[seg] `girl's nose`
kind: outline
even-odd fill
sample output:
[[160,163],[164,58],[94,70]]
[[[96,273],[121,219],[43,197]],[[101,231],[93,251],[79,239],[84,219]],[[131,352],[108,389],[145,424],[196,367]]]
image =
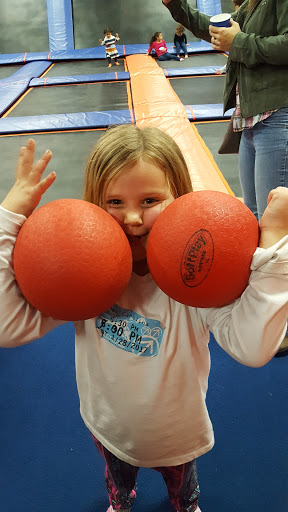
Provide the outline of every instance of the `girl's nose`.
[[143,224],[142,211],[141,213],[135,210],[129,210],[131,211],[127,211],[124,218],[124,224],[127,225],[139,226]]

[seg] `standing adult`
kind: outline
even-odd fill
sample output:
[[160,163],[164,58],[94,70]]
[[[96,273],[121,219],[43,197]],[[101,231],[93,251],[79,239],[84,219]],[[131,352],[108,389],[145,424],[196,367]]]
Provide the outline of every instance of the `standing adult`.
[[[259,221],[265,209],[269,192],[278,186],[288,187],[288,0],[246,0],[237,11],[231,14],[231,27],[214,27],[210,25],[210,17],[191,7],[186,0],[163,0],[163,4],[169,9],[174,19],[192,32],[195,36],[210,42],[215,50],[229,52],[227,63],[223,103],[225,112],[229,109],[235,107],[233,130],[242,132],[239,153],[239,172],[244,201]],[[288,355],[288,336],[286,336],[277,355]]]

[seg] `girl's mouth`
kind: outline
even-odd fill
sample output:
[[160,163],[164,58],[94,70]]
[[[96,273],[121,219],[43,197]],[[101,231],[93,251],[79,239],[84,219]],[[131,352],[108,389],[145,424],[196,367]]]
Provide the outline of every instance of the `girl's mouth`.
[[142,241],[146,241],[146,239],[149,233],[148,232],[142,235],[128,235],[126,234],[128,240],[130,244],[136,244]]

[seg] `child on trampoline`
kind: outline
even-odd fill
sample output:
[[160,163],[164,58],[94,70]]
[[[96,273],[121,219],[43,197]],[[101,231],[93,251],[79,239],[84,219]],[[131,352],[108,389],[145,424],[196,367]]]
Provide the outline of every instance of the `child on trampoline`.
[[[167,485],[169,496],[177,512],[200,512],[198,504],[199,488],[197,479],[196,458],[209,451],[214,445],[213,430],[206,405],[210,360],[208,344],[210,329],[221,347],[232,357],[242,364],[255,367],[266,364],[274,355],[285,333],[288,308],[288,190],[281,187],[271,191],[266,210],[261,220],[261,235],[259,245],[253,257],[250,282],[241,297],[228,306],[217,308],[192,308],[174,301],[158,288],[150,275],[146,257],[146,241],[152,226],[161,211],[176,198],[192,191],[190,176],[183,155],[174,140],[162,131],[152,127],[140,129],[133,124],[110,127],[98,141],[88,160],[86,171],[84,199],[100,206],[115,218],[123,229],[130,243],[133,259],[133,272],[126,290],[114,306],[96,318],[75,322],[76,368],[81,415],[106,463],[105,475],[110,504],[108,511],[130,511],[136,495],[136,480],[139,467],[150,467],[161,473]],[[31,306],[21,294],[14,276],[12,254],[19,229],[38,204],[42,196],[55,179],[54,171],[43,179],[42,175],[51,157],[48,150],[34,166],[35,142],[30,139],[26,147],[21,149],[15,183],[0,207],[0,346],[5,347],[19,346],[37,339],[63,322],[45,316]],[[110,336],[121,326],[123,342],[120,346]]]
[[183,25],[179,24],[178,24],[175,30],[174,41],[174,46],[176,49],[177,56],[180,57],[180,52],[182,48],[184,55],[185,58],[188,58],[187,45],[187,38],[185,32],[184,34],[185,29]]
[[184,58],[180,58],[177,54],[169,53],[167,47],[165,40],[164,40],[161,32],[155,32],[150,41],[150,45],[148,50],[147,55],[151,55],[153,49],[155,50],[157,57],[159,61],[176,60],[182,62]]
[[118,33],[116,33],[114,37],[112,34],[112,30],[108,28],[104,28],[104,36],[105,34],[104,40],[100,39],[99,40],[101,44],[101,45],[105,45],[106,51],[106,57],[108,61],[108,67],[112,67],[112,62],[113,60],[116,66],[120,65],[118,61],[119,54],[115,43],[120,40]]

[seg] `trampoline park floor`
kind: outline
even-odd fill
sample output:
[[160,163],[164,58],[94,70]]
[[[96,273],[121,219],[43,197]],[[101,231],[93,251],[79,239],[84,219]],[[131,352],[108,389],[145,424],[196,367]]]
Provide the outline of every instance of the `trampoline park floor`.
[[[129,108],[129,82],[120,81],[103,82],[31,88],[14,107],[6,112],[5,117],[37,116],[36,115],[101,111],[125,110]],[[88,158],[87,147],[91,150],[94,142],[98,140],[101,130],[84,130],[66,133],[59,131],[58,135],[45,133],[31,134],[36,141],[38,154],[49,148],[54,154],[50,167],[58,172],[57,185],[54,192],[50,191],[43,197],[43,202],[50,201],[53,195],[67,197],[81,197],[82,189],[80,185],[85,166],[84,161],[79,168],[79,154],[85,154]],[[212,103],[221,103],[225,76],[208,75],[210,76],[193,76],[177,78],[170,78],[170,83],[183,105],[192,105]],[[218,151],[229,121],[210,122],[196,122],[195,126],[224,177],[237,197],[241,197],[241,189],[238,174],[237,161],[238,155],[219,155]],[[45,74],[45,77],[72,76],[92,73],[115,72],[115,66],[108,68],[106,60],[86,60],[54,63]],[[20,147],[29,135],[0,136],[0,152],[8,156],[2,159],[1,193],[3,198],[11,184],[14,170],[15,160],[9,159],[9,155],[16,155]],[[173,61],[157,62],[161,67],[180,68],[184,64],[189,68],[190,61],[196,60],[195,67],[213,65],[213,58],[217,61],[215,65],[222,66],[228,58],[222,54],[203,53],[190,56],[181,63]],[[66,161],[62,153],[65,139],[69,140],[69,152],[66,156]],[[61,191],[61,177],[69,172],[69,180]],[[124,60],[120,58],[121,67],[124,71]],[[10,67],[5,66],[6,77],[9,71]],[[58,140],[62,140],[58,148]]]
[[125,67],[124,60],[120,58],[118,61],[120,65],[116,68],[115,64],[110,68],[108,67],[106,59],[99,60],[98,59],[62,62],[55,62],[48,70],[45,75],[45,77],[55,77],[64,76],[92,74],[109,73],[114,73],[115,70],[120,71],[124,71]]
[[8,113],[7,117],[35,116],[40,115],[97,111],[128,110],[127,87],[127,82],[115,81],[114,82],[65,85],[33,88],[13,110]]

